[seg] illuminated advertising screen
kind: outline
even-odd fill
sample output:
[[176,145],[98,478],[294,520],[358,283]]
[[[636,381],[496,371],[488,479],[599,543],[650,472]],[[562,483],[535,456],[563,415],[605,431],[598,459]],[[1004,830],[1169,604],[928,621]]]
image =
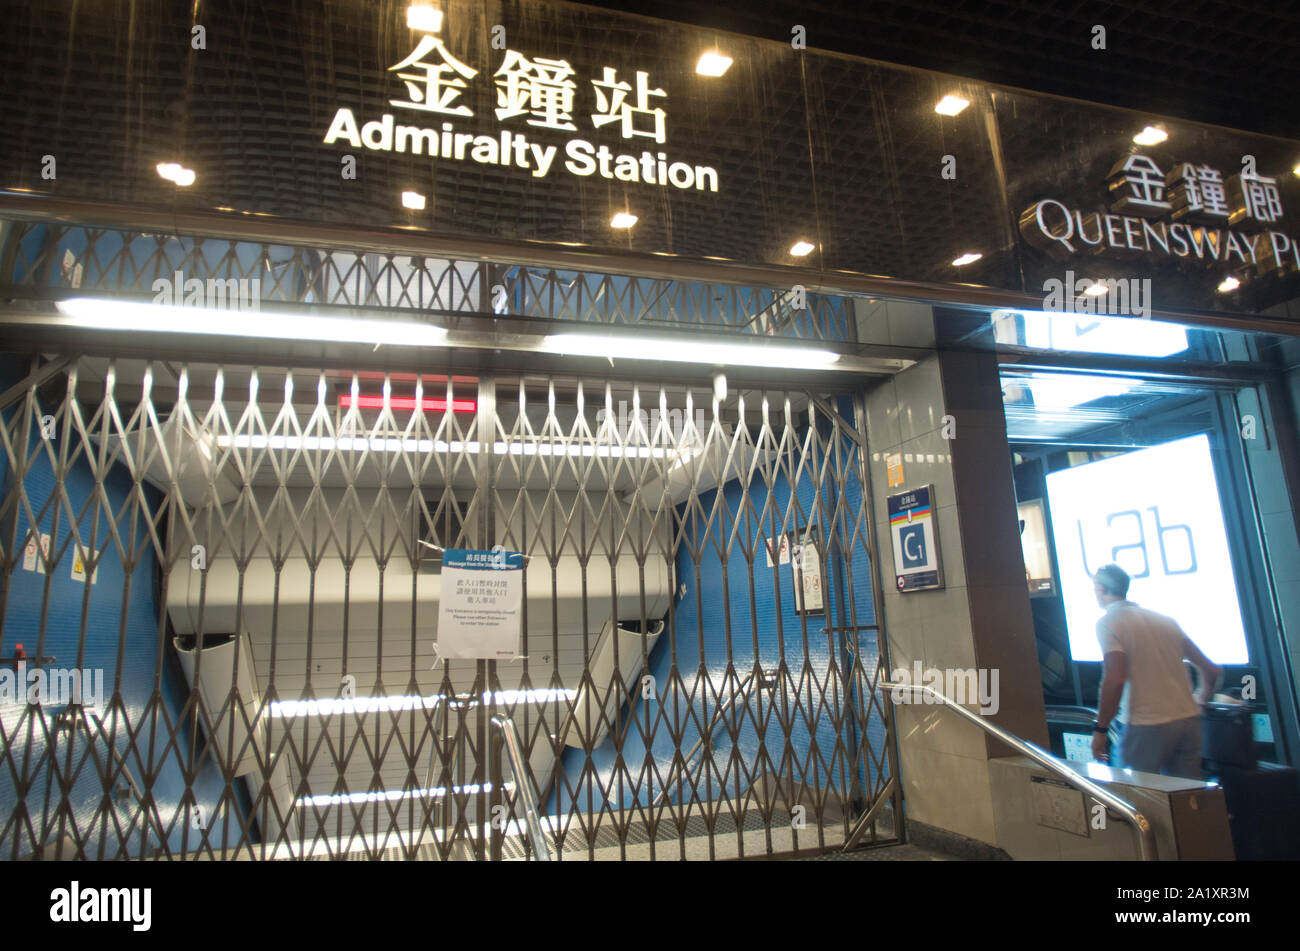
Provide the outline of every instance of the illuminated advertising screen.
[[1020,531],[1028,589],[1031,597],[1049,596],[1055,593],[1044,507],[1041,498],[1018,503]]
[[1048,499],[1071,651],[1077,661],[1101,661],[1095,625],[1102,613],[1094,594],[1091,573],[1103,564],[1115,561],[1133,578],[1128,597],[1143,606],[1173,617],[1208,657],[1219,664],[1247,664],[1248,653],[1208,437],[1198,435],[1048,474]]

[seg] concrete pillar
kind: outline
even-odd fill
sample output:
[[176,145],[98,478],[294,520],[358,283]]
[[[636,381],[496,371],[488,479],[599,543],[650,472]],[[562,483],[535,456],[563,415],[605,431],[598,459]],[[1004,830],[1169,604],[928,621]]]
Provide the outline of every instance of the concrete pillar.
[[[892,668],[979,669],[997,673],[997,691],[987,713],[995,724],[1044,747],[1048,741],[1036,647],[1021,550],[1010,459],[996,359],[992,353],[940,351],[871,390],[865,400],[885,615]],[[988,760],[1014,752],[940,706],[896,705],[902,778],[908,819],[990,845],[997,844]],[[886,496],[932,482],[945,588],[902,594],[894,588],[893,552],[887,517]],[[931,307],[893,302],[863,302],[858,324],[871,341],[899,346],[934,346],[934,320]],[[903,453],[903,486],[888,487],[885,455]]]

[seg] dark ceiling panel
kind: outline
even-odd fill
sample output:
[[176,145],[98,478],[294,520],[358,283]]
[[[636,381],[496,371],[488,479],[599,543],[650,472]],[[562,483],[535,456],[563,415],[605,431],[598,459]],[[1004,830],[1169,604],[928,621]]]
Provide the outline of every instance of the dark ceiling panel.
[[[942,71],[974,79],[1291,138],[1300,137],[1300,113],[1285,93],[1300,87],[1300,3],[1207,0],[1136,0],[1124,3],[993,0],[826,3],[815,0],[766,0],[759,4],[728,0],[601,0],[593,5],[787,42],[794,24],[806,26],[809,47]],[[1091,40],[1094,25],[1106,27],[1106,50],[1093,50]]]

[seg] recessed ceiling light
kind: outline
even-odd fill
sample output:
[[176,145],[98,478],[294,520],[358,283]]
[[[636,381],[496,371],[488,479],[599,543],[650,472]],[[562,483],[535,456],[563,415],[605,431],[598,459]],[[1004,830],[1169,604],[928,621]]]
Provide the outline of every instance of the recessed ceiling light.
[[974,252],[969,252],[960,256],[952,261],[952,265],[960,267],[974,262],[979,260],[983,257],[982,253]]
[[1156,145],[1163,142],[1168,138],[1168,134],[1164,129],[1152,126],[1146,126],[1142,131],[1133,137],[1133,141],[1137,144],[1144,146]]
[[710,51],[703,54],[698,61],[696,68],[697,73],[705,76],[720,77],[729,69],[733,62],[732,58],[715,51]]
[[406,191],[402,193],[402,205],[406,208],[414,210],[423,210],[426,206],[426,201],[425,196],[417,192],[411,191]]
[[948,116],[955,116],[969,106],[969,100],[960,96],[952,94],[947,94],[936,104],[935,109],[936,113]]
[[407,24],[409,28],[433,33],[438,32],[442,24],[443,15],[441,10],[427,5],[413,5],[407,8]]
[[806,241],[800,240],[793,245],[790,250],[790,255],[798,257],[806,256],[815,249],[815,245]]
[[610,224],[612,228],[621,229],[629,229],[635,225],[638,221],[638,216],[625,212],[620,212],[615,214],[611,220]]
[[1087,296],[1097,297],[1107,294],[1110,286],[1102,282],[1091,282],[1083,292]]
[[158,163],[155,168],[160,176],[181,187],[188,187],[194,183],[196,176],[193,170],[185,168],[178,163],[170,162],[168,163]]
[[1238,288],[1241,282],[1237,278],[1232,276],[1228,276],[1219,284],[1217,288],[1219,292],[1229,292]]

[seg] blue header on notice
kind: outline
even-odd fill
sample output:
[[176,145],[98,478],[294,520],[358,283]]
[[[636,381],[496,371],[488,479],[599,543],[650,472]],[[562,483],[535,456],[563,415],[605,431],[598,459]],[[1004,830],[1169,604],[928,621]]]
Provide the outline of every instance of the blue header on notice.
[[445,549],[442,558],[442,567],[483,570],[521,570],[523,566],[523,554],[516,552],[509,552],[502,550],[485,550]]

